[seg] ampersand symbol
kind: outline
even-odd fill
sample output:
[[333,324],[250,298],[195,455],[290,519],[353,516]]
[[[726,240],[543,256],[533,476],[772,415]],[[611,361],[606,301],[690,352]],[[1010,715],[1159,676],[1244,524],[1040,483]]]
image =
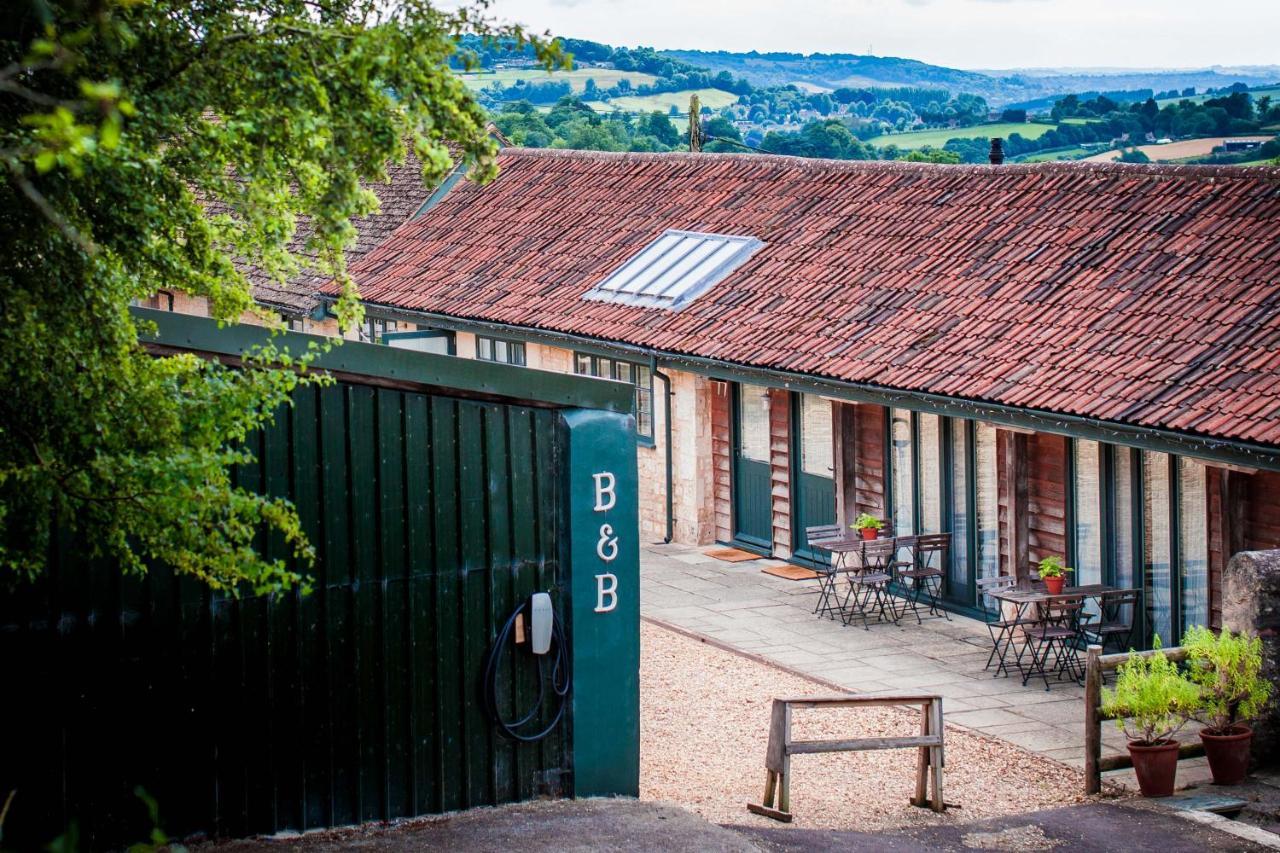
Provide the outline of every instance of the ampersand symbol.
[[618,552],[617,537],[612,537],[613,531],[612,526],[606,523],[601,525],[600,532],[600,537],[597,544],[597,555],[602,561],[610,562],[617,558]]

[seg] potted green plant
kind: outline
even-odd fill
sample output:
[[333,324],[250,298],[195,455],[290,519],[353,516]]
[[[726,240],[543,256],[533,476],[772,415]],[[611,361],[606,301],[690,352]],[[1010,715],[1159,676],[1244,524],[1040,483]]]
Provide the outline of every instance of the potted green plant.
[[1189,678],[1200,687],[1199,708],[1195,716],[1207,726],[1199,732],[1215,784],[1232,785],[1241,783],[1248,773],[1253,731],[1247,723],[1261,714],[1269,699],[1273,685],[1261,677],[1262,659],[1262,640],[1224,630],[1219,635],[1201,625],[1186,631],[1182,644],[1188,655]]
[[1129,740],[1128,748],[1142,795],[1148,797],[1172,796],[1176,774],[1179,746],[1173,735],[1184,725],[1196,708],[1201,691],[1162,653],[1157,636],[1155,650],[1145,657],[1134,651],[1118,669],[1115,690],[1103,690],[1103,713],[1114,718]]
[[856,518],[852,527],[859,531],[864,540],[875,540],[885,523],[876,517],[866,513],[862,513]]
[[1067,574],[1074,570],[1065,566],[1060,558],[1053,554],[1041,560],[1038,565],[1039,576],[1044,582],[1049,593],[1055,595],[1061,594],[1064,586]]

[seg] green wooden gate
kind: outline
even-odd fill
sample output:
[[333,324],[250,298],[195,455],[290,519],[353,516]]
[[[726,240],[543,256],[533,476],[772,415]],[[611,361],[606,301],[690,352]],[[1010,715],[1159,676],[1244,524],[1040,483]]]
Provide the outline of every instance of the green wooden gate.
[[[638,579],[635,531],[634,430],[630,394],[612,383],[348,343],[322,361],[341,378],[333,387],[302,389],[271,426],[251,440],[258,462],[235,471],[242,486],[292,498],[318,554],[311,593],[232,599],[158,567],[144,579],[122,579],[112,567],[87,563],[69,538],[56,543],[51,574],[40,583],[0,593],[0,652],[8,697],[0,710],[0,730],[7,733],[0,769],[0,798],[16,788],[4,841],[21,845],[47,841],[74,821],[92,847],[140,839],[147,825],[135,785],[157,798],[166,831],[228,836],[314,828],[439,812],[550,795],[636,792],[638,752]],[[503,740],[482,713],[480,673],[496,631],[516,605],[537,590],[550,590],[569,628],[614,643],[613,674],[581,667],[594,712],[611,715],[607,742],[594,724],[576,731],[573,713],[588,698],[576,677],[566,725],[538,744]],[[587,490],[568,483],[569,458],[576,453],[585,467],[620,469],[610,521],[625,541],[614,564],[620,607],[603,617],[593,612],[591,565],[573,571],[596,544],[594,527],[569,523]],[[244,329],[216,330],[206,321],[167,316],[162,343],[209,352],[237,353],[260,333]],[[498,695],[509,716],[535,697],[535,668],[513,666],[509,654]],[[590,448],[575,451],[575,412],[592,412]],[[265,540],[268,554],[285,554],[278,541]]]

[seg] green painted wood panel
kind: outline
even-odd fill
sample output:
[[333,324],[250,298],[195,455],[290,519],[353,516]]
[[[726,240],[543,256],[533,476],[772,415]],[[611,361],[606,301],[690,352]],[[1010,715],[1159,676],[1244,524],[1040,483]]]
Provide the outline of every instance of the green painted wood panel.
[[[120,579],[116,571],[81,560],[73,543],[55,543],[55,569],[43,583],[0,595],[0,651],[9,684],[47,684],[47,673],[60,673],[54,685],[0,709],[4,731],[21,731],[0,763],[0,791],[20,790],[6,824],[6,841],[20,846],[48,841],[74,817],[88,845],[100,847],[144,837],[145,812],[131,792],[139,784],[158,798],[164,827],[177,838],[192,832],[231,836],[403,817],[567,792],[567,742],[560,732],[536,745],[503,741],[482,714],[479,679],[488,647],[509,610],[535,590],[559,588],[565,524],[562,507],[563,428],[556,410],[343,382],[306,390],[250,443],[258,462],[235,470],[237,483],[293,499],[317,552],[312,593],[233,598],[157,568],[145,578]],[[531,701],[537,688],[530,671],[502,673],[507,710]],[[264,537],[266,553],[291,560],[282,542]]]

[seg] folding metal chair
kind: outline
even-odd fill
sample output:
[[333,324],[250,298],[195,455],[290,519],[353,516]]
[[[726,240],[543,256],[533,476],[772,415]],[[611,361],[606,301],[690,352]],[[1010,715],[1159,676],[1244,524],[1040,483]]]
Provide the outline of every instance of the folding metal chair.
[[904,617],[908,607],[917,617],[918,625],[922,622],[919,610],[921,595],[927,597],[929,614],[950,621],[950,615],[939,607],[937,599],[944,576],[945,555],[950,543],[950,533],[924,534],[917,536],[911,562],[897,571],[899,582],[910,582],[903,611]]
[[1139,605],[1139,589],[1125,589],[1105,593],[1098,597],[1099,606],[1098,621],[1082,624],[1082,633],[1088,643],[1103,646],[1104,652],[1109,644],[1115,644],[1115,651],[1122,653],[1130,649],[1135,623],[1135,614]]
[[[813,570],[819,575],[819,596],[813,612],[819,615],[827,615],[833,611],[832,598],[836,591],[836,578],[839,573],[838,560],[829,550],[827,563],[813,566]],[[805,532],[807,541],[811,547],[824,550],[823,544],[833,544],[845,541],[849,538],[842,526],[833,524],[807,527]]]
[[896,553],[896,545],[892,539],[866,541],[861,550],[861,565],[858,570],[848,572],[849,591],[845,598],[845,606],[852,599],[854,609],[844,609],[844,625],[849,625],[857,615],[862,617],[864,629],[869,630],[871,611],[877,611],[877,621],[890,621],[898,625],[900,615],[887,588],[892,578],[888,569]]
[[[1067,673],[1075,682],[1084,678],[1078,655],[1078,644],[1081,637],[1081,619],[1084,608],[1083,595],[1049,600],[1043,606],[1042,622],[1026,629],[1024,650],[1031,653],[1030,663],[1024,674],[1022,683],[1025,687],[1032,676],[1038,675],[1043,679],[1046,691],[1050,690],[1049,677],[1051,671],[1059,677]],[[1054,658],[1054,664],[1051,670],[1046,667],[1051,654]]]
[[999,591],[1013,588],[1017,582],[1016,578],[1009,576],[997,576],[978,579],[976,583],[979,599],[979,604],[983,611],[992,642],[992,651],[983,670],[988,670],[998,659],[998,664],[994,677],[1008,673],[1006,656],[1012,648],[1016,631],[1022,624],[1016,619],[1005,619],[1002,601],[993,597]]

